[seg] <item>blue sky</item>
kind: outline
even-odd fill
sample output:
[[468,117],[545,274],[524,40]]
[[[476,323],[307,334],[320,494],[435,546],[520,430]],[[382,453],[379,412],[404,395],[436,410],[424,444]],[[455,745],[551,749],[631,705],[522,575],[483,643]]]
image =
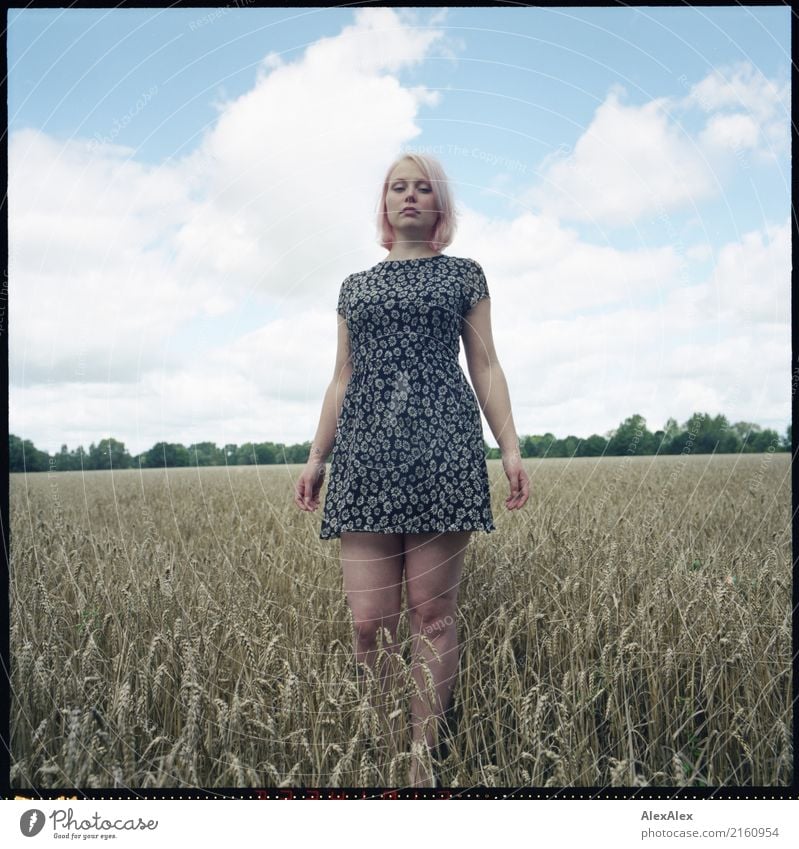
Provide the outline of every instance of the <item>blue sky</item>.
[[[159,440],[300,441],[313,437],[335,350],[335,304],[342,277],[384,257],[374,238],[372,208],[384,167],[402,150],[432,151],[445,165],[462,211],[461,228],[447,252],[479,259],[490,282],[495,343],[508,379],[518,433],[601,434],[635,411],[655,430],[671,415],[682,421],[696,409],[784,430],[789,420],[790,303],[789,10],[784,7],[651,8],[191,9],[12,10],[9,14],[10,232],[17,331],[11,333],[11,431],[51,451],[113,435],[137,452]],[[297,339],[313,341],[289,357]]]

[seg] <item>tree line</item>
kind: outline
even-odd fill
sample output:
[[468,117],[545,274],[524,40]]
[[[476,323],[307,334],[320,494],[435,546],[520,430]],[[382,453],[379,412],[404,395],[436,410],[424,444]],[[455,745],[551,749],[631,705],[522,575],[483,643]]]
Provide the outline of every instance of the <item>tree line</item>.
[[[596,434],[583,438],[571,435],[559,439],[550,433],[520,436],[519,445],[521,457],[582,457],[701,453],[755,453],[792,451],[792,433],[790,423],[782,437],[776,431],[745,422],[730,424],[725,416],[694,413],[682,426],[670,417],[663,428],[650,433],[643,416],[635,414],[627,418],[615,429],[601,436]],[[179,443],[158,442],[151,448],[137,455],[130,455],[123,442],[110,437],[91,444],[87,452],[81,445],[70,451],[65,443],[53,456],[35,447],[32,442],[10,434],[9,439],[9,468],[11,472],[69,471],[202,466],[303,464],[307,461],[311,442],[289,445],[271,442],[217,445],[213,442],[194,443],[187,447]],[[484,443],[486,459],[499,459],[502,452]]]

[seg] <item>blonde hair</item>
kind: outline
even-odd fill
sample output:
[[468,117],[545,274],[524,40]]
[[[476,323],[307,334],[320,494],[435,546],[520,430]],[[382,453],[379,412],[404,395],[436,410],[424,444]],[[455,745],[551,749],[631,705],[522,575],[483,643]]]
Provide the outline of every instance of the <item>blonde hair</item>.
[[380,244],[389,251],[395,240],[395,233],[388,221],[386,200],[391,174],[400,163],[406,160],[414,162],[431,185],[439,216],[428,245],[433,251],[440,251],[452,242],[457,227],[456,218],[457,214],[446,174],[438,160],[431,156],[422,154],[408,153],[400,156],[391,163],[385,175],[377,207],[377,228]]

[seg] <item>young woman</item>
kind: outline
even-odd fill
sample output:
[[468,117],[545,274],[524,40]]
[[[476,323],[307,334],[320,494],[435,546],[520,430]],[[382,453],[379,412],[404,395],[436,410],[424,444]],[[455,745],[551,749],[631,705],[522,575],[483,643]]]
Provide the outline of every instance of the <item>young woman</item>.
[[[384,650],[395,651],[404,571],[414,656],[413,674],[421,693],[429,692],[419,661],[427,661],[435,687],[435,705],[415,695],[410,704],[412,751],[409,784],[416,787],[436,786],[429,755],[438,742],[438,720],[450,704],[459,658],[455,611],[461,572],[471,531],[494,531],[480,408],[496,437],[511,490],[505,508],[516,511],[527,502],[530,481],[522,466],[505,377],[498,361],[492,338],[489,293],[484,273],[477,261],[439,253],[453,240],[455,225],[451,193],[442,166],[432,157],[406,154],[389,166],[378,207],[378,228],[388,256],[371,268],[346,277],[338,298],[338,348],[335,369],[306,466],[296,484],[295,503],[302,510],[316,510],[325,473],[325,457],[333,450],[320,539],[340,538],[344,589],[353,615],[355,659],[374,668],[380,629]],[[474,392],[457,360],[462,339]],[[391,687],[388,674],[380,677],[384,695]],[[422,639],[423,635],[435,647],[439,660]]]

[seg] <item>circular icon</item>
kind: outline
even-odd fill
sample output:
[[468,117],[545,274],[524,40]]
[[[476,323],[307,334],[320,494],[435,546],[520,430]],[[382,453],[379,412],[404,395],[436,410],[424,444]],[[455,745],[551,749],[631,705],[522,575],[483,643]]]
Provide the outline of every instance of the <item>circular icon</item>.
[[20,819],[20,829],[23,835],[30,837],[36,836],[43,829],[45,822],[45,815],[41,810],[35,809],[29,809],[23,813]]

